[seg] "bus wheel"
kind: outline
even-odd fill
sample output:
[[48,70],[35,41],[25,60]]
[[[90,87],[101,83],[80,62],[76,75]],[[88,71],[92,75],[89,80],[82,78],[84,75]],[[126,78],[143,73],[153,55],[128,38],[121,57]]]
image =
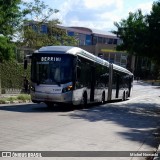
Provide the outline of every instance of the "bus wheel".
[[126,100],[129,96],[129,94],[127,90],[126,95]]
[[102,98],[101,103],[104,104],[105,102],[105,92],[102,93]]
[[126,99],[126,95],[124,90],[123,95],[122,101],[125,101]]
[[87,107],[87,93],[85,91],[82,98],[82,107],[85,108]]

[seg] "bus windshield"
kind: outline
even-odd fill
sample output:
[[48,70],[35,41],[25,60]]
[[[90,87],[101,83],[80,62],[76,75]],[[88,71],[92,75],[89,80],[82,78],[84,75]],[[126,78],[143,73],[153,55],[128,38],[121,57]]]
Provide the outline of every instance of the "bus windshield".
[[32,57],[31,74],[31,80],[40,84],[58,84],[58,85],[70,82],[73,80],[73,56],[69,55],[65,55],[47,54],[49,55],[43,54],[37,54]]

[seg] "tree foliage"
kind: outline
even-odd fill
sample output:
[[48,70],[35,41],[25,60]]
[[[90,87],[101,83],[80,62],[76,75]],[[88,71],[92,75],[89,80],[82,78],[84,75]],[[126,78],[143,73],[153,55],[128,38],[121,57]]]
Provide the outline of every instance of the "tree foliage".
[[114,23],[115,25],[118,29],[118,31],[114,31],[119,37],[119,38],[123,40],[123,43],[119,46],[118,47],[119,50],[127,50],[130,54],[134,54],[133,55],[142,53],[143,55],[143,50],[145,45],[144,41],[141,40],[145,40],[146,32],[147,32],[147,28],[145,20],[146,17],[142,15],[142,14],[141,10],[138,10],[138,11],[134,13],[130,12],[129,15],[129,16],[126,20],[124,19],[119,23],[116,22]]
[[[43,25],[45,24],[47,28],[47,33],[45,33],[41,32],[41,29],[42,23],[36,22],[31,22],[31,20],[24,30],[24,36],[23,45],[29,47],[27,48],[37,49],[43,46],[50,45],[76,45],[76,42],[74,38],[67,35],[64,29],[59,28],[55,23],[54,21],[49,21],[45,23],[43,23]],[[36,30],[32,29],[35,28],[36,28]]]
[[0,63],[0,67],[1,75],[0,74],[2,88],[17,88],[21,89],[23,88],[23,84],[24,76],[26,76],[28,80],[29,78],[30,80],[30,73],[31,65],[29,64],[27,69],[24,74],[24,68],[22,63],[17,63],[17,62],[13,60],[14,61],[5,61],[2,63]]
[[160,54],[159,56],[160,52],[160,1],[156,1],[158,2],[154,2],[152,6],[152,10],[150,14],[150,15],[147,16],[148,30],[148,48],[153,60],[160,66],[159,61],[160,63]]
[[[54,10],[50,8],[42,1],[38,0],[34,0],[33,2],[25,3],[23,4],[25,8],[24,7],[23,14],[25,15],[23,20],[24,24],[21,29],[21,40],[22,44],[20,44],[29,48],[36,49],[46,45],[75,45],[76,43],[75,39],[72,37],[67,36],[66,32],[62,29],[57,26],[60,24],[60,23],[58,19],[51,19],[52,16],[59,12],[57,9],[54,9]],[[45,27],[47,27],[45,34],[42,30],[43,25]]]
[[117,47],[117,49],[122,50],[126,50],[129,54],[134,55],[140,56],[147,57],[154,61],[157,64],[160,60],[160,55],[159,57],[160,51],[159,43],[160,41],[160,3],[159,1],[153,3],[151,12],[147,15],[143,15],[141,11],[142,10],[139,10],[134,13],[129,13],[129,15],[127,19],[123,19],[118,23],[116,22],[114,23],[117,28],[117,31],[112,31],[116,34],[122,39],[123,43]]
[[[59,10],[51,8],[42,1],[40,0],[34,0],[31,2],[25,2],[21,0],[0,0],[0,37],[0,61],[12,59],[14,54],[13,55],[14,50],[13,43],[10,41],[13,40],[13,37],[16,42],[17,47],[28,47],[32,49],[36,49],[42,46],[49,45],[76,45],[76,40],[72,37],[67,36],[66,32],[62,29],[56,26],[60,24],[60,23],[58,19],[55,18],[51,19],[52,15],[53,16],[60,11]],[[47,26],[47,32],[45,35],[42,31],[42,28],[43,24]]]
[[12,43],[11,43],[9,39],[3,36],[0,36],[0,62],[3,62],[4,60],[8,60],[6,61],[13,59],[15,56],[14,52],[15,48],[15,45]]
[[1,25],[0,30],[0,34],[1,34],[8,37],[12,36],[16,31],[18,25],[20,20],[21,16],[20,6],[19,6],[21,2],[21,0],[0,0],[0,27]]
[[[44,1],[39,0],[35,0],[32,2],[24,2],[23,5],[24,8],[23,11],[24,20],[28,21],[29,20],[33,20],[38,21],[43,23],[47,22],[50,17],[54,14],[59,12],[60,11],[56,9],[48,8],[50,7],[43,2]],[[55,22],[58,23],[58,19],[55,19]]]

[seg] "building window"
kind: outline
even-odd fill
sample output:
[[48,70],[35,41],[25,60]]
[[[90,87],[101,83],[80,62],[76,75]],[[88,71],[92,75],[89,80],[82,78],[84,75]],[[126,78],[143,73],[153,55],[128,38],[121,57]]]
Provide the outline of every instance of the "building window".
[[32,27],[32,29],[36,32],[38,32],[38,27],[37,26],[33,24]]
[[47,26],[46,25],[42,25],[41,28],[41,33],[47,33]]
[[74,32],[70,31],[67,31],[68,36],[74,36],[75,35]]
[[113,44],[117,44],[117,39],[114,39],[113,42]]
[[79,41],[79,45],[85,45],[86,37],[84,34],[78,34]]
[[113,44],[113,39],[110,38],[108,42],[108,44]]
[[104,44],[108,44],[109,39],[108,38],[104,38]]
[[85,45],[91,45],[91,35],[86,35],[86,40]]
[[96,45],[97,43],[97,37],[95,35],[93,38],[93,45]]
[[106,45],[106,38],[102,38],[103,40],[102,39],[104,45],[105,43]]
[[103,43],[103,41],[102,37],[98,37],[98,43]]

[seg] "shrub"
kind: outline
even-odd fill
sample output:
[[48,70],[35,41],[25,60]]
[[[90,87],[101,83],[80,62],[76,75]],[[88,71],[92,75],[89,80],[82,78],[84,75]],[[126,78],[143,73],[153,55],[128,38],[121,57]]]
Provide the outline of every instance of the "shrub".
[[12,103],[14,103],[12,102],[18,98],[14,97],[10,97],[6,99],[8,100],[6,101],[10,101]]
[[3,89],[8,88],[22,89],[23,87],[23,81],[25,75],[29,81],[30,79],[30,65],[28,65],[28,69],[25,71],[24,71],[22,62],[21,64],[16,62],[17,61],[4,61],[4,62],[0,64],[0,68],[1,76],[0,74],[1,82],[1,87],[3,92]]
[[24,94],[22,94],[18,96],[17,99],[20,100],[24,101],[28,100],[32,100],[31,99],[30,95]]
[[4,104],[6,100],[4,99],[0,99],[0,104]]

